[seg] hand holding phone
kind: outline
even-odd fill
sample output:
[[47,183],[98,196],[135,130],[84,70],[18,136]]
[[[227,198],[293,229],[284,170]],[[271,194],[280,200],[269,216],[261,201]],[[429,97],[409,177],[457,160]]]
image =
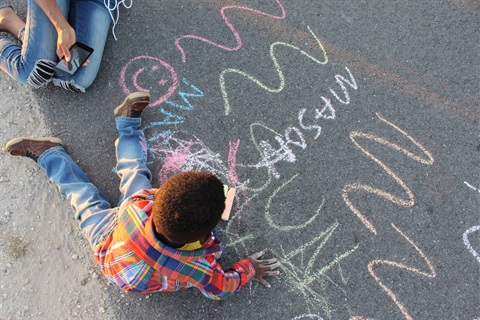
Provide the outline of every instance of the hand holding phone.
[[90,47],[78,42],[76,42],[70,49],[71,58],[69,62],[65,61],[65,57],[63,57],[55,67],[55,72],[62,75],[72,77],[85,62],[88,58],[93,52],[93,48]]

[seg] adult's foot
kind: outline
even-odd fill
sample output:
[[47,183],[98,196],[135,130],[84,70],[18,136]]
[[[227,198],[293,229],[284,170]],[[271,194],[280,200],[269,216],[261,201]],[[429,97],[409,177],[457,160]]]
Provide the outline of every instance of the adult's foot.
[[21,30],[25,27],[25,23],[14,11],[11,7],[4,7],[0,9],[0,32],[7,32],[11,34],[17,38]]

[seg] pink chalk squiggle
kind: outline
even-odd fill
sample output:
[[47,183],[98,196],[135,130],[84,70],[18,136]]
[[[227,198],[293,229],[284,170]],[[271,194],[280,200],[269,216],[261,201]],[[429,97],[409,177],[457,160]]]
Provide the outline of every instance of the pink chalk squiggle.
[[182,62],[185,63],[186,61],[186,54],[184,50],[180,44],[180,40],[187,38],[199,40],[207,43],[227,51],[235,51],[239,50],[242,46],[242,41],[240,36],[238,32],[233,25],[229,20],[225,14],[225,10],[230,9],[240,9],[250,11],[262,15],[276,19],[282,19],[286,17],[286,12],[282,4],[279,0],[275,0],[279,6],[282,12],[283,13],[279,16],[274,15],[244,6],[226,6],[221,8],[220,12],[223,19],[234,35],[237,45],[236,47],[231,47],[225,46],[208,39],[199,36],[193,35],[185,35],[180,37],[175,40],[175,45],[179,50],[182,56]]

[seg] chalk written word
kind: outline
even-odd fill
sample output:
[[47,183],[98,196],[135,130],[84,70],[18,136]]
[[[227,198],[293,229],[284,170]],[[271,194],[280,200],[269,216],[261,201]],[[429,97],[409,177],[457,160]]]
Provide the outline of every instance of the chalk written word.
[[[314,140],[317,140],[321,133],[321,126],[317,123],[305,125],[305,114],[308,109],[301,109],[298,114],[298,118],[299,128],[295,126],[288,126],[283,135],[278,133],[272,129],[260,123],[255,123],[251,125],[251,136],[254,144],[262,159],[256,164],[252,166],[257,169],[262,168],[266,168],[277,180],[280,176],[275,166],[279,161],[284,161],[292,163],[296,161],[296,157],[292,148],[294,147],[306,149],[307,145],[304,135],[304,131],[308,131],[315,130]],[[348,80],[341,75],[335,75],[335,80],[339,85],[343,93],[344,98],[340,98],[338,94],[330,87],[330,91],[339,102],[343,104],[350,104],[350,96],[345,84],[346,83],[352,88],[357,91],[358,87],[352,74],[349,69],[345,67],[349,78]],[[314,111],[316,120],[320,119],[325,120],[335,120],[335,110],[330,99],[321,96],[321,99],[324,104],[321,109],[316,108]],[[269,132],[274,134],[274,139],[277,143],[279,147],[274,147],[268,140],[261,140],[258,144],[253,131],[257,128],[265,129],[265,132]]]
[[429,278],[436,278],[436,272],[431,262],[420,248],[410,239],[396,226],[393,223],[392,226],[402,237],[406,239],[419,255],[420,255],[427,265],[429,270],[428,272],[422,271],[419,269],[414,267],[408,266],[402,263],[397,262],[388,260],[375,260],[371,261],[368,265],[368,269],[370,273],[375,280],[378,284],[387,294],[392,300],[407,320],[411,320],[413,319],[406,308],[401,302],[393,291],[385,284],[382,281],[375,271],[376,268],[382,266],[387,266],[401,269]]
[[374,161],[378,165],[404,189],[406,194],[406,198],[399,197],[387,191],[364,184],[356,183],[346,185],[342,190],[342,194],[344,201],[348,207],[362,222],[373,234],[377,235],[377,230],[367,217],[356,207],[352,203],[349,198],[349,193],[356,191],[363,191],[374,194],[394,203],[406,207],[410,207],[414,205],[414,195],[401,178],[392,170],[388,167],[379,159],[360,145],[357,139],[361,138],[373,141],[379,143],[402,153],[411,159],[426,165],[431,165],[435,162],[433,156],[419,143],[407,133],[386,119],[378,113],[376,113],[378,118],[399,132],[406,137],[426,155],[425,159],[399,146],[375,135],[355,131],[350,133],[350,138],[357,148],[361,150],[363,154]]
[[161,126],[167,126],[174,125],[176,126],[185,122],[185,118],[181,114],[193,111],[194,107],[190,101],[190,98],[200,98],[204,97],[204,93],[200,89],[195,86],[191,84],[184,78],[182,81],[182,83],[188,86],[191,92],[186,92],[182,90],[178,90],[177,96],[182,100],[183,104],[174,102],[170,100],[165,100],[165,106],[160,108],[159,110],[162,117],[162,121],[154,121],[149,123],[144,129],[148,129],[152,127]]
[[280,134],[260,123],[255,123],[250,126],[252,135],[256,127],[264,129],[274,134],[274,139],[278,142],[279,146],[278,148],[274,148],[268,141],[264,140],[261,141],[257,144],[255,137],[252,138],[257,150],[260,153],[261,159],[258,163],[250,166],[257,169],[262,168],[266,168],[276,179],[281,178],[275,167],[275,164],[281,161],[286,161],[292,163],[296,161],[296,157],[291,148],[291,146],[296,146],[305,149],[307,145],[303,135],[298,128],[291,126],[286,129],[284,135]]
[[286,16],[286,12],[282,4],[279,0],[275,0],[280,8],[282,13],[278,16],[244,6],[240,6],[236,5],[223,7],[220,9],[220,13],[223,19],[228,27],[232,32],[235,38],[236,42],[236,46],[232,47],[226,46],[213,41],[206,38],[195,35],[185,35],[180,37],[175,40],[175,44],[178,50],[180,51],[183,63],[186,63],[186,55],[185,51],[181,45],[180,46],[180,41],[184,39],[192,39],[201,41],[219,48],[228,51],[235,51],[239,50],[242,46],[242,40],[238,32],[228,18],[224,12],[228,9],[237,9],[244,10],[276,19],[284,19]]

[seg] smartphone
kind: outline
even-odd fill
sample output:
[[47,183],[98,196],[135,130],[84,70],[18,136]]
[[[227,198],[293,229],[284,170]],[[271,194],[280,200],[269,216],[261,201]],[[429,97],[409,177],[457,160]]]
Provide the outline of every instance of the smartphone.
[[64,61],[64,56],[55,67],[55,72],[65,76],[72,77],[89,57],[93,53],[94,49],[90,47],[79,42],[76,42],[70,49],[71,56],[71,60],[68,62]]

